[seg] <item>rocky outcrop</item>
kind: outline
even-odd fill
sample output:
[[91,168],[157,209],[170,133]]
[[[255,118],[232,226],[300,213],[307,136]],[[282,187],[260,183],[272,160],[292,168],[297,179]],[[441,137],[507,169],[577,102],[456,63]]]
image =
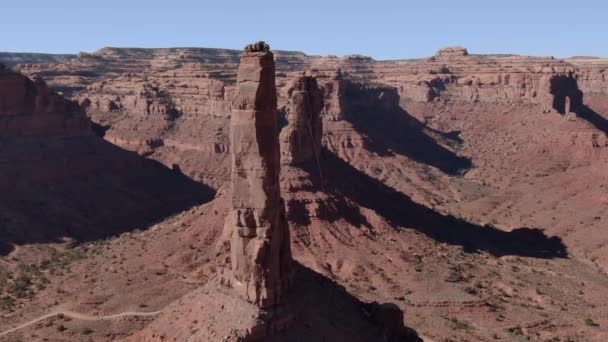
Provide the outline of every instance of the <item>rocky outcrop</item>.
[[87,113],[94,118],[106,114],[106,120],[96,120],[99,124],[107,127],[104,137],[109,141],[122,147],[137,151],[145,155],[149,154],[156,148],[164,145],[163,138],[164,133],[173,127],[177,119],[181,114],[176,107],[169,92],[157,84],[145,82],[138,82],[129,78],[119,81],[113,81],[113,94],[106,93],[106,82],[90,86],[91,94],[87,97],[80,100],[82,107],[86,109]]
[[290,283],[292,268],[289,228],[286,221],[284,203],[281,197],[279,184],[280,158],[278,132],[278,116],[275,77],[274,57],[267,44],[260,42],[246,47],[240,63],[230,125],[230,136],[232,163],[232,209],[226,220],[226,228],[232,232],[230,247],[231,273],[228,282],[240,296],[249,302],[263,308],[267,308],[280,304]]
[[326,120],[334,121],[343,120],[343,107],[342,109],[345,88],[348,81],[344,78],[342,71],[338,69],[320,82],[320,86],[323,96],[323,108],[321,114]]
[[0,91],[3,95],[0,99],[0,137],[39,135],[67,135],[79,133],[89,134],[90,130],[90,122],[77,103],[66,99],[59,95],[49,90],[44,81],[39,77],[35,77],[31,80],[25,76],[5,68],[0,68]]
[[608,95],[608,59],[604,58],[590,57],[575,57],[565,60],[577,67],[576,74],[578,77],[578,82],[580,90],[587,96],[603,96]]
[[295,165],[319,161],[318,160],[321,149],[322,128],[321,111],[323,107],[323,100],[322,93],[318,86],[317,81],[314,77],[308,76],[304,76],[294,79],[288,91],[289,97],[289,101],[286,111],[288,125],[281,130],[280,138],[281,144],[281,163],[285,165]]
[[450,47],[442,48],[436,53],[435,57],[438,58],[450,58],[457,57],[468,56],[468,51],[466,48],[458,46],[453,46],[455,47]]

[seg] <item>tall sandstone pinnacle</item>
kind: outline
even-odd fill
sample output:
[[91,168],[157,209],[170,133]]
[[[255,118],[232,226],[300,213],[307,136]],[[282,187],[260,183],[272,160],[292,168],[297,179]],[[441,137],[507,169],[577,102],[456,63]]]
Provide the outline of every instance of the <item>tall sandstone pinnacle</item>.
[[289,285],[292,271],[292,261],[289,229],[286,219],[284,202],[280,194],[279,174],[280,170],[280,151],[278,135],[278,116],[275,77],[274,57],[267,44],[259,42],[246,47],[240,61],[230,125],[230,134],[232,165],[232,209],[225,223],[232,232],[231,243],[231,285],[239,295],[249,302],[263,308],[271,307],[280,303]]

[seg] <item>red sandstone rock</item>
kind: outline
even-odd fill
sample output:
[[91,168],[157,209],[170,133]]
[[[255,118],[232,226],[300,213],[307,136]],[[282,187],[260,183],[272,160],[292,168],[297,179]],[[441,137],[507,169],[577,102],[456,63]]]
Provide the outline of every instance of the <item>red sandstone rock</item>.
[[310,162],[318,162],[319,156],[321,151],[322,123],[320,114],[323,106],[323,100],[321,91],[318,86],[315,77],[303,76],[294,80],[288,90],[289,96],[289,103],[286,110],[288,125],[282,129],[280,136],[281,144],[281,163],[293,165]]
[[[360,171],[405,194],[418,203],[434,203],[435,210],[465,214],[466,219],[482,224],[496,218],[500,229],[509,230],[526,225],[547,228],[547,234],[563,237],[573,252],[572,259],[496,258],[485,253],[470,253],[415,232],[417,226],[399,230],[383,221],[384,208],[372,204],[382,196],[373,197],[375,187],[368,187],[371,209],[353,205],[351,209],[335,206],[333,221],[319,213],[329,210],[321,194],[296,192],[293,197],[307,206],[303,216],[313,222],[298,227],[294,252],[300,260],[346,285],[359,296],[374,300],[397,297],[414,290],[413,298],[408,297],[408,319],[420,315],[415,324],[432,334],[434,338],[490,339],[495,331],[503,340],[513,338],[503,329],[479,324],[467,337],[437,319],[452,316],[457,305],[459,318],[464,317],[472,323],[506,316],[512,326],[521,325],[533,333],[583,338],[599,335],[577,318],[590,313],[604,318],[588,307],[577,305],[583,297],[566,295],[561,289],[578,289],[585,278],[585,300],[601,301],[604,278],[589,281],[596,270],[577,260],[582,254],[599,255],[598,265],[606,265],[605,237],[602,232],[606,196],[601,185],[606,183],[606,137],[573,116],[564,117],[553,113],[542,115],[541,88],[551,92],[550,78],[572,66],[554,60],[506,56],[468,56],[458,60],[409,62],[345,63],[338,59],[325,59],[319,73],[328,74],[337,66],[344,68],[351,78],[388,84],[400,89],[399,97],[410,101],[404,107],[436,129],[433,139],[473,159],[476,167],[462,177],[447,178],[435,169],[393,152],[388,157],[375,155],[363,142],[362,134],[350,125],[343,111],[360,101],[351,91],[339,92],[336,114],[341,120],[325,122],[325,144],[331,152],[348,162],[347,166]],[[504,303],[505,310],[478,312],[488,305],[483,299],[501,296],[490,286],[481,290],[481,302],[464,292],[464,284],[454,287],[436,276],[446,271],[446,260],[460,262],[483,284],[518,281],[526,274],[538,284],[537,269],[552,270],[543,283],[555,282],[555,274],[563,274],[566,264],[575,276],[569,285],[551,289],[541,296],[533,288],[519,287],[523,293],[529,289],[551,321],[559,321],[559,327],[541,325],[525,326],[537,319],[537,310],[523,310],[518,302]],[[128,296],[119,296],[137,289],[123,285],[138,269],[130,257],[145,265],[153,254],[157,260],[177,263],[186,268],[197,267],[185,262],[201,255],[188,244],[210,230],[183,218],[179,223],[169,220],[162,235],[150,236],[142,258],[130,254],[125,263],[131,267],[122,277],[113,304],[105,309],[115,313],[120,298],[129,299],[120,307],[139,304]],[[139,63],[127,58],[129,67],[140,67],[148,77],[161,80],[162,88],[170,89],[175,102],[190,102],[192,87],[181,88],[198,80],[185,74],[196,69],[176,64],[166,74],[156,75],[157,70],[171,64],[164,60],[168,55],[159,52],[155,58]],[[165,144],[167,134],[173,134],[176,150],[203,149],[208,140],[195,140],[209,132],[207,126],[222,128],[223,116],[199,110],[182,126],[162,133]],[[187,297],[173,309],[163,312],[168,322],[160,329],[199,328],[191,322],[207,315],[232,322],[227,314],[214,315],[225,308],[194,301]],[[180,287],[183,294],[186,285],[174,279],[191,276],[188,270],[165,278],[176,282],[142,298],[160,298]],[[213,77],[223,77],[229,90],[235,68],[228,55],[225,63]],[[509,274],[507,265],[500,279],[484,276],[506,261],[518,266],[518,273]],[[388,91],[369,92],[370,117],[377,118],[381,111],[372,111],[380,94]],[[207,164],[221,164],[224,152],[208,156],[195,155]],[[212,211],[187,215],[198,216],[199,223],[224,217]],[[588,86],[601,83],[601,72],[589,73]],[[485,227],[477,231],[463,231],[474,241],[478,235],[495,228]],[[180,224],[193,231],[192,235],[177,235],[174,228]],[[155,159],[167,158],[167,145],[156,149]],[[420,101],[412,98],[410,84],[420,87]],[[455,226],[426,226],[456,234]],[[424,97],[424,86],[437,93],[432,100]],[[73,82],[64,74],[54,78],[54,82]],[[442,133],[457,132],[459,139],[440,137]],[[115,249],[103,259],[96,259],[91,268],[107,261]],[[122,137],[130,138],[136,131],[120,131]],[[395,90],[391,90],[386,103],[394,103]],[[182,85],[168,81],[175,72]],[[320,78],[321,88],[335,81]],[[400,321],[389,311],[389,323]],[[169,247],[165,242],[171,240],[182,243]],[[534,268],[521,267],[522,262],[531,262]],[[291,75],[282,74],[277,83],[284,81]],[[84,293],[92,289],[86,284],[80,289]],[[193,101],[192,108],[207,108]],[[408,134],[412,131],[405,126],[397,126]],[[151,284],[148,279],[141,277],[141,284]],[[540,84],[543,76],[548,76],[544,86]],[[134,248],[123,249],[128,256]],[[601,96],[601,86],[593,89]],[[428,146],[428,140],[415,148]],[[383,121],[387,125],[394,125],[394,121]],[[248,305],[254,314],[256,305]],[[377,290],[368,291],[370,284]],[[437,149],[428,153],[434,157]],[[586,243],[590,250],[581,249]],[[285,199],[289,196],[283,187]]]
[[468,55],[468,51],[466,48],[462,47],[447,47],[439,50],[435,56],[438,57],[455,57],[466,56]]
[[[241,51],[197,48],[152,49],[105,48],[91,54],[85,54],[60,63],[40,64],[22,64],[17,67],[28,75],[39,74],[48,79],[50,86],[88,105],[86,111],[93,121],[106,128],[105,138],[115,144],[155,159],[170,167],[177,166],[187,176],[217,188],[229,180],[229,157],[228,118],[230,113],[239,58]],[[542,80],[571,73],[581,91],[601,97],[608,93],[605,60],[580,58],[564,60],[551,58],[508,55],[464,55],[464,49],[448,49],[429,59],[389,61],[374,61],[369,59],[308,56],[301,53],[278,51],[276,55],[278,102],[281,107],[287,105],[290,79],[297,77],[305,70],[311,70],[318,80],[324,99],[323,118],[329,120],[342,120],[345,112],[342,108],[345,78],[363,82],[384,84],[397,88],[400,102],[435,103],[446,101],[461,103],[499,104],[505,106],[532,105],[540,107],[540,112],[550,110],[565,112],[566,95],[551,95],[550,82]],[[147,85],[157,88],[165,94],[179,114],[178,119],[168,120],[158,107],[153,106],[150,116],[138,104],[146,102],[138,94]],[[577,101],[571,90],[573,83],[565,82],[572,109]],[[202,162],[212,157],[217,163]]]
[[226,220],[226,227],[232,231],[231,245],[232,287],[246,300],[261,307],[268,307],[279,304],[290,282],[291,274],[291,255],[289,229],[286,221],[284,203],[280,195],[279,177],[280,163],[278,132],[278,116],[276,96],[274,57],[267,44],[260,42],[246,47],[239,68],[236,92],[234,97],[230,129],[232,164],[232,210]]
[[66,99],[50,91],[43,80],[34,76],[33,81],[25,76],[7,69],[0,69],[0,91],[3,95],[0,99],[0,136],[18,136],[42,134],[47,135],[86,133],[90,132],[90,122],[77,103]]
[[322,116],[328,120],[335,121],[343,119],[343,114],[344,112],[342,107],[346,80],[344,78],[341,70],[337,69],[329,78],[330,79],[323,82],[322,81],[321,88],[323,92],[324,104],[322,112]]

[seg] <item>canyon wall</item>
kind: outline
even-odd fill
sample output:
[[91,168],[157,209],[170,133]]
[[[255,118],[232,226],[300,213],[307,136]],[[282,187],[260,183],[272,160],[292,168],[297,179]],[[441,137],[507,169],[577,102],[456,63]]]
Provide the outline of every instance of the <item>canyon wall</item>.
[[4,137],[15,136],[38,135],[38,134],[51,135],[87,134],[90,129],[90,122],[85,113],[75,102],[66,99],[49,90],[44,81],[39,77],[35,77],[31,80],[25,76],[5,68],[0,68],[0,92],[2,96],[0,100],[0,136]]
[[[79,102],[96,124],[96,132],[112,143],[152,158],[193,178],[217,188],[229,180],[229,121],[236,84],[238,61],[243,52],[235,50],[195,48],[153,49],[105,48],[93,53],[83,53],[66,61],[51,63],[24,63],[15,67],[27,75],[43,75],[52,88]],[[357,106],[356,87],[383,89],[373,96],[383,96],[382,102],[392,106],[396,103],[403,108],[448,103],[456,105],[473,104],[507,106],[532,105],[541,113],[551,111],[557,113],[579,112],[582,105],[592,104],[600,115],[608,105],[604,95],[608,93],[605,60],[589,58],[557,59],[550,57],[534,57],[511,55],[475,55],[460,46],[443,49],[430,58],[387,61],[377,61],[365,56],[353,55],[340,58],[333,56],[310,56],[297,52],[276,51],[276,82],[279,108],[288,108],[292,84],[306,71],[316,78],[323,102],[321,116],[326,123],[347,120],[348,106]],[[359,144],[355,135],[343,144]],[[214,163],[200,162],[213,159]],[[420,121],[427,118],[416,116]]]
[[0,68],[0,144],[2,151],[0,158],[0,188],[3,194],[0,199],[0,220],[3,228],[0,232],[0,254],[10,251],[14,245],[33,243],[58,242],[64,239],[87,240],[105,237],[148,224],[173,213],[208,200],[214,195],[211,189],[163,166],[159,163],[113,145],[95,135],[89,118],[77,103],[49,90],[42,78],[35,76],[30,78],[6,68]]
[[[598,58],[573,58],[562,60],[551,57],[535,57],[512,55],[481,55],[471,54],[463,47],[443,48],[430,58],[410,60],[376,61],[366,56],[352,55],[341,58],[333,56],[310,56],[297,52],[277,51],[277,83],[280,89],[292,77],[291,73],[310,70],[318,74],[333,75],[339,70],[351,78],[359,81],[383,83],[398,87],[403,99],[426,102],[440,99],[462,101],[477,101],[493,103],[523,102],[545,105],[551,91],[549,79],[556,77],[566,77],[578,81],[580,90],[586,93],[607,93],[606,60]],[[240,52],[236,50],[193,48],[153,49],[105,48],[90,54],[81,54],[77,57],[58,63],[19,64],[16,68],[27,74],[38,74],[48,79],[53,88],[63,91],[69,96],[97,94],[100,88],[86,89],[88,85],[102,81],[114,80],[122,75],[140,75],[147,80],[161,80],[169,86],[169,90],[178,100],[185,96],[192,102],[190,85],[203,96],[207,87],[210,98],[221,98],[222,87],[234,85]],[[120,84],[108,84],[105,92],[111,94],[114,87],[121,88]],[[185,112],[196,112],[186,101],[182,105]],[[208,85],[209,80],[219,81]]]

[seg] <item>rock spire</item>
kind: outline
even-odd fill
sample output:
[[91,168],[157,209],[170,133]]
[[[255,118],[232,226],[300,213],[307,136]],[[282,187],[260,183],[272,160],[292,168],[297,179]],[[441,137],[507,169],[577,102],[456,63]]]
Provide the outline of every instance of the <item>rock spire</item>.
[[263,42],[247,45],[241,58],[238,74],[236,91],[233,101],[230,128],[230,135],[232,166],[232,209],[225,223],[232,232],[231,243],[231,275],[230,284],[244,299],[263,308],[279,305],[290,282],[292,270],[292,263],[289,228],[285,216],[285,206],[280,194],[279,176],[280,168],[280,151],[278,135],[278,117],[274,57],[267,44]]

